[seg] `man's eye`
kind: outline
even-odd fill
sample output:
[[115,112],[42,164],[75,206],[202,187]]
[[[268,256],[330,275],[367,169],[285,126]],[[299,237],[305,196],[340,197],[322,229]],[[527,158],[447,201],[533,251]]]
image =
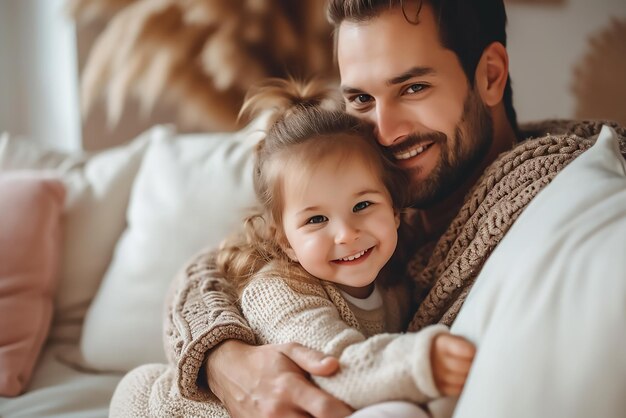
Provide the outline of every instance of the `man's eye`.
[[428,88],[429,86],[425,84],[417,83],[409,86],[405,91],[409,94],[413,94],[418,93]]
[[372,98],[370,95],[364,94],[360,94],[355,97],[355,101],[360,104],[363,104],[368,102],[372,100]]
[[363,105],[372,101],[372,96],[371,96],[367,94],[359,94],[348,98],[348,101],[356,105]]
[[325,216],[321,215],[317,215],[312,217],[307,220],[306,224],[317,224],[322,223],[327,221],[329,219]]
[[368,201],[364,201],[356,204],[353,208],[353,212],[357,212],[362,210],[370,206],[371,204],[372,203]]

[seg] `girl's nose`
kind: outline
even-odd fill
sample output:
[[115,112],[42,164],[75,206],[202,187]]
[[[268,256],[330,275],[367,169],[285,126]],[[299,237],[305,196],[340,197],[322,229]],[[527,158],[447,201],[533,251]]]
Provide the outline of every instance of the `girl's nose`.
[[358,240],[360,233],[359,229],[354,225],[353,225],[348,222],[342,222],[338,227],[335,236],[335,243],[339,245],[340,244],[347,244],[352,242]]

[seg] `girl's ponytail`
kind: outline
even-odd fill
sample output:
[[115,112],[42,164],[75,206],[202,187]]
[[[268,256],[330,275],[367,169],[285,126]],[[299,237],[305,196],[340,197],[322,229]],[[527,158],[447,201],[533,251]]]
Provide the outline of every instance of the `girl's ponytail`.
[[247,93],[239,115],[240,119],[251,119],[266,111],[272,111],[271,123],[288,116],[296,110],[315,106],[327,110],[339,110],[341,102],[336,87],[321,79],[316,79],[306,82],[299,81],[292,78],[288,79],[270,78],[253,88]]

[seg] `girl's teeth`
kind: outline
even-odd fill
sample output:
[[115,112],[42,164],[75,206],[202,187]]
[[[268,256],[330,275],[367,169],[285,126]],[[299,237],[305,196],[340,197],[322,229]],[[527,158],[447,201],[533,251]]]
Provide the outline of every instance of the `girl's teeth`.
[[352,261],[359,258],[364,255],[366,251],[364,250],[359,253],[348,257],[342,258],[340,259],[343,261]]

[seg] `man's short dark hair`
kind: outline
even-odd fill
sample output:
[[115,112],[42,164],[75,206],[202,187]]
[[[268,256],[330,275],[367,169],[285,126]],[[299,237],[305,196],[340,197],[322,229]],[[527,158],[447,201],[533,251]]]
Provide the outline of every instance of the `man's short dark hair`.
[[[379,15],[386,10],[401,7],[408,22],[418,24],[419,12],[422,7],[423,2],[428,2],[432,7],[439,30],[439,37],[443,46],[456,54],[468,79],[469,83],[473,87],[476,67],[485,48],[493,42],[498,42],[506,47],[506,25],[507,19],[503,0],[363,0],[329,0],[327,11],[328,18],[335,27],[335,39],[339,25],[345,20],[353,22],[364,22]],[[512,101],[512,92],[510,75],[505,88],[503,100],[507,117],[514,131],[518,132],[516,113]],[[418,7],[406,8],[409,3]]]

